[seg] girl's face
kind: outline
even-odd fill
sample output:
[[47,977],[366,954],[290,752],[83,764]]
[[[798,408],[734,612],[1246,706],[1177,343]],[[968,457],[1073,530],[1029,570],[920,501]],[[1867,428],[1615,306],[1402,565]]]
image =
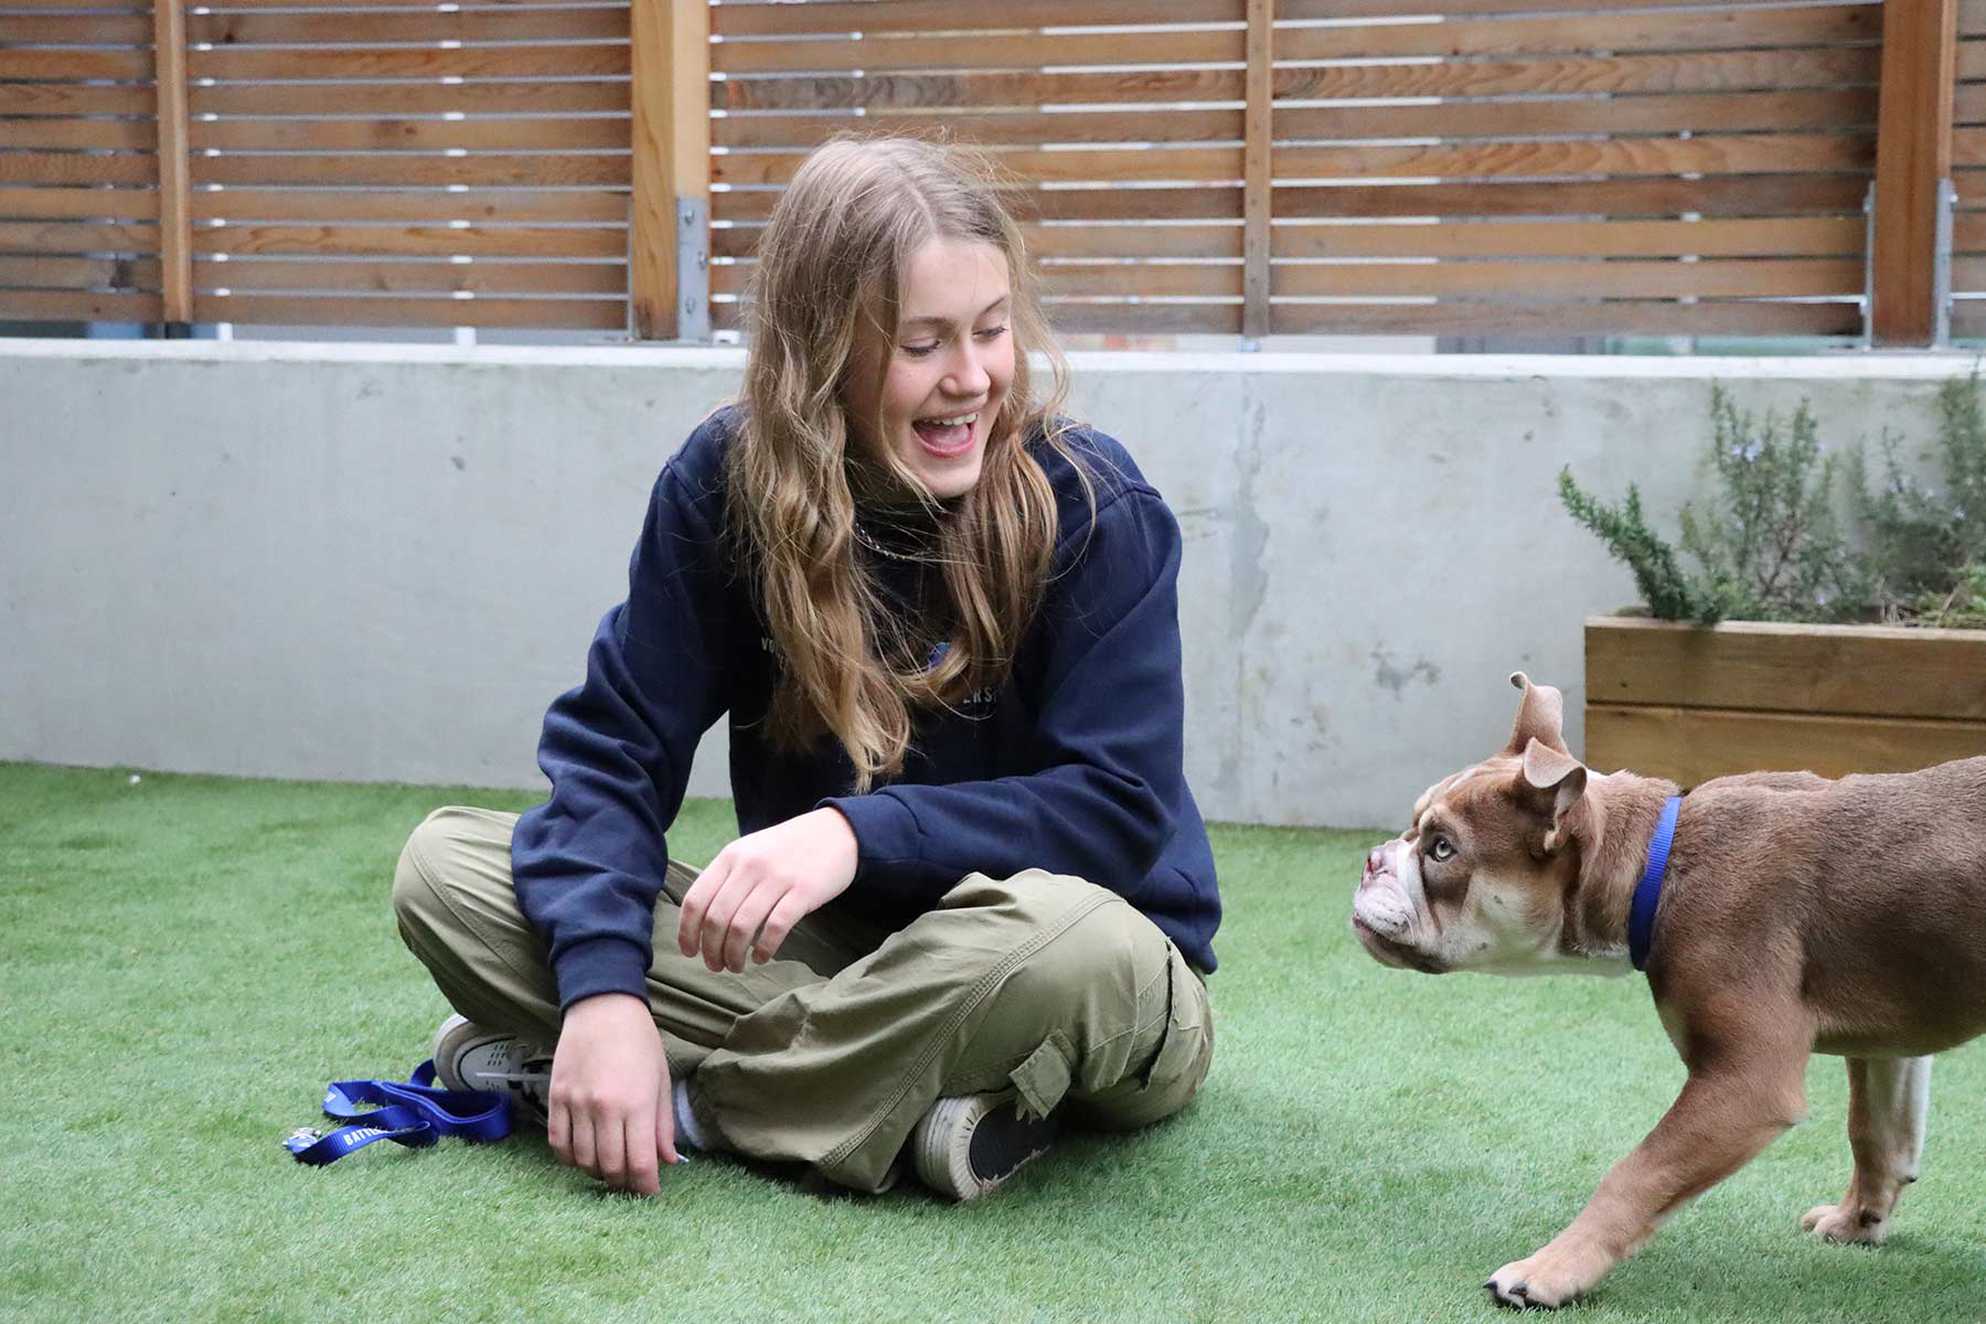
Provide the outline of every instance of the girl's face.
[[953,498],[970,491],[979,480],[987,437],[1011,386],[1016,360],[1009,320],[1011,289],[1007,262],[1001,250],[983,241],[935,238],[912,254],[901,277],[900,319],[889,344],[879,344],[873,334],[858,346],[843,401],[859,443],[892,455],[920,479],[938,500]]

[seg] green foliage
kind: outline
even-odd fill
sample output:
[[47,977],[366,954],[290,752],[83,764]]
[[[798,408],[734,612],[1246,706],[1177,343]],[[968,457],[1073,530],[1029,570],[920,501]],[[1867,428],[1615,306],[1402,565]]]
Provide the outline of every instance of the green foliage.
[[[1679,514],[1682,547],[1694,564],[1686,567],[1676,548],[1648,525],[1634,486],[1622,507],[1608,506],[1580,489],[1567,469],[1558,478],[1565,508],[1631,569],[1650,612],[1658,618],[1708,623],[1727,618],[1815,622],[1877,621],[1986,628],[1986,435],[1977,372],[1941,387],[1937,411],[1941,488],[1928,488],[1905,473],[1897,434],[1883,434],[1879,484],[1871,484],[1866,449],[1858,444],[1844,455],[1826,453],[1812,409],[1803,401],[1789,418],[1742,412],[1722,386],[1713,389],[1708,467],[1716,478],[1717,499],[1704,511],[1686,504]],[[1844,488],[1855,536],[1844,533],[1837,513]]]
[[1630,483],[1624,504],[1616,508],[1600,502],[1578,487],[1568,466],[1558,475],[1561,499],[1574,518],[1600,536],[1616,558],[1629,565],[1644,600],[1657,618],[1712,624],[1728,613],[1716,586],[1683,570],[1673,547],[1646,525],[1637,487]]

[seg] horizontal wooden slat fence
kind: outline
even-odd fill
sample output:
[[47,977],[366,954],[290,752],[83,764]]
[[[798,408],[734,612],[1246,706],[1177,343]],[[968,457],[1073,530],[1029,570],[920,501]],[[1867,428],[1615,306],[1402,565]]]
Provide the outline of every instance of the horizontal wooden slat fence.
[[[1012,0],[982,7],[948,0],[474,0],[445,6],[398,0],[157,0],[0,0],[0,317],[310,324],[529,326],[667,335],[736,324],[759,230],[804,154],[834,132],[931,134],[984,146],[1008,172],[1057,326],[1079,334],[1862,335],[1871,305],[1903,317],[1883,340],[1910,344],[1933,296],[1910,283],[1938,260],[1919,192],[1938,188],[1940,164],[1917,151],[1935,111],[1958,121],[1945,154],[1958,183],[1952,288],[1986,292],[1986,107],[1986,0],[1888,0],[1862,0]],[[1923,71],[1943,67],[1957,102],[1922,95]],[[1986,332],[1961,298],[1954,329]]]

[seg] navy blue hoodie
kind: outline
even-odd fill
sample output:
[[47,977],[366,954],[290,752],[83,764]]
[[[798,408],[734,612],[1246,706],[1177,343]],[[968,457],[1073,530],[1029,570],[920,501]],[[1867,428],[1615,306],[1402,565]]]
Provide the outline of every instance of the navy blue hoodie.
[[[897,928],[928,909],[970,872],[1002,878],[1033,867],[1081,877],[1119,893],[1155,922],[1198,969],[1211,972],[1220,905],[1208,838],[1182,769],[1183,703],[1176,586],[1182,544],[1174,517],[1116,440],[1081,427],[1064,435],[1092,479],[1095,524],[1076,468],[1038,439],[1033,446],[1057,496],[1060,534],[1042,604],[1004,683],[949,711],[917,712],[912,750],[900,775],[865,795],[852,795],[853,767],[832,737],[801,754],[771,747],[763,723],[780,667],[766,625],[725,534],[725,451],[739,415],[727,408],[700,425],[660,473],[630,566],[628,598],[603,617],[589,652],[585,682],[551,704],[538,754],[552,796],[522,816],[512,841],[515,887],[521,909],[545,940],[563,1006],[606,991],[644,995],[657,897],[668,857],[664,836],[679,809],[700,735],[728,712],[732,790],[741,834],[760,830],[826,804],[847,816],[859,845],[854,883],[833,905]],[[875,558],[885,593],[914,601],[923,565]]]

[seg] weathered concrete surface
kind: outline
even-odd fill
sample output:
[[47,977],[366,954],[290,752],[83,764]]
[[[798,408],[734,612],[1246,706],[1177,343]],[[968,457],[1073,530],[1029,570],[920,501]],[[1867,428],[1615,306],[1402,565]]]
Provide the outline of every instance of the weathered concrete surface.
[[[532,755],[545,702],[578,679],[593,624],[624,589],[625,564],[655,472],[694,422],[738,386],[739,351],[0,341],[0,758],[288,777],[540,786]],[[1810,397],[1831,445],[1877,436],[1885,425],[1928,439],[1935,385],[1967,363],[1933,356],[1769,360],[1097,354],[1077,356],[1074,412],[1124,440],[1176,510],[1188,544],[1181,588],[1189,702],[1188,769],[1209,815],[1229,820],[1349,825],[1395,824],[1429,779],[1499,744],[1514,705],[1503,676],[1516,667],[1566,690],[1577,748],[1582,618],[1631,600],[1632,580],[1559,510],[1553,481],[1567,463],[1589,487],[1612,495],[1634,480],[1658,513],[1697,488],[1712,381],[1725,380],[1748,407],[1788,409]],[[724,793],[721,739],[700,754],[694,791]]]

